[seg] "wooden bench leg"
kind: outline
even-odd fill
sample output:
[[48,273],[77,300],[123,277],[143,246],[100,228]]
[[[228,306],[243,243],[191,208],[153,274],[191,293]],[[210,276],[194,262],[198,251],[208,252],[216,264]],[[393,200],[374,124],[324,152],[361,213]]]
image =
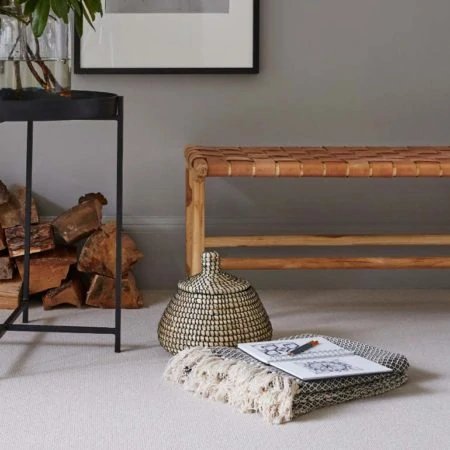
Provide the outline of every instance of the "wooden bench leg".
[[186,168],[186,222],[185,226],[186,232],[186,272],[188,276],[195,275],[201,271],[201,257],[204,250],[205,240],[205,177],[202,172],[195,168]]

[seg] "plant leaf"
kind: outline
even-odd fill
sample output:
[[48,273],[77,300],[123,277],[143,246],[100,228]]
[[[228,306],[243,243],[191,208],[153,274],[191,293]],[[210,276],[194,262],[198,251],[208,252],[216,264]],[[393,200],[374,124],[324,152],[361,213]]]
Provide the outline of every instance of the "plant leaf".
[[74,14],[74,21],[76,34],[80,37],[82,36],[83,30],[83,16],[81,7],[82,3],[81,0],[68,0],[71,9],[73,10]]
[[75,15],[82,16],[82,11],[80,6],[81,4],[81,0],[69,0],[69,2],[75,14]]
[[[68,22],[69,4],[66,0],[51,0],[51,7],[56,16],[60,17],[66,23]],[[31,1],[33,0],[28,0]]]
[[92,28],[94,28],[93,23],[86,6],[83,3],[83,15],[84,17]]
[[92,20],[93,22],[97,13],[100,13],[101,16],[103,12],[101,2],[98,0],[83,0],[85,6],[89,12]]
[[83,18],[82,14],[79,14],[75,13],[74,21],[75,23],[75,29],[78,36],[81,37],[83,33]]
[[32,14],[35,9],[38,2],[38,0],[27,0],[26,4],[25,4],[23,12],[25,16],[28,16]]
[[46,26],[50,10],[50,0],[38,0],[37,4],[32,16],[32,28],[33,32],[36,37],[40,37],[42,34]]
[[95,5],[96,9],[96,11],[101,15],[99,16],[103,16],[103,11],[102,4],[101,0],[91,0],[94,5]]

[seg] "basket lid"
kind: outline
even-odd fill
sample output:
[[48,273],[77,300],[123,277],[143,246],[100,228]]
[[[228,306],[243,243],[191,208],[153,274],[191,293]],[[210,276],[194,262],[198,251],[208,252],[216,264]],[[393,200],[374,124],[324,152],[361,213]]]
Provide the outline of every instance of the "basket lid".
[[202,272],[178,283],[178,288],[187,292],[201,294],[229,294],[241,292],[251,287],[250,282],[223,271],[220,267],[220,257],[217,251],[207,251],[202,254]]

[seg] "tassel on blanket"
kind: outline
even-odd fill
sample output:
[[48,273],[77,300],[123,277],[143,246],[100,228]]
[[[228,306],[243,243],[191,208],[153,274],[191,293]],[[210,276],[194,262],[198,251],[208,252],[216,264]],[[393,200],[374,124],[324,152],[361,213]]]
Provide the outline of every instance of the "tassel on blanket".
[[181,351],[170,360],[164,373],[165,379],[182,385],[185,390],[192,392],[202,397],[229,403],[245,413],[258,412],[268,422],[272,424],[279,424],[290,421],[294,417],[293,408],[293,398],[299,391],[299,386],[292,378],[246,362],[222,358],[213,354],[210,349],[203,347],[193,347]]

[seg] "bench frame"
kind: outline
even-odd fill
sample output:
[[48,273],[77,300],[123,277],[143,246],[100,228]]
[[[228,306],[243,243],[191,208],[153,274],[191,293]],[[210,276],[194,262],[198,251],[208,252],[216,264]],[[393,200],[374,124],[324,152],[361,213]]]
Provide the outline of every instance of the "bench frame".
[[[206,148],[200,147],[187,147],[185,151],[186,161],[186,273],[190,276],[201,272],[201,254],[208,248],[265,247],[302,246],[400,246],[433,246],[450,245],[450,235],[440,234],[366,235],[287,235],[213,236],[209,237],[205,235],[205,181],[208,176],[234,176],[230,169],[227,174],[210,167],[208,160],[200,155],[192,157],[193,153]],[[225,269],[353,269],[450,268],[450,257],[444,256],[415,257],[286,257],[277,258],[269,257],[258,257],[221,258],[221,266]],[[447,151],[450,156],[450,148],[436,147],[421,147],[423,161],[414,161],[415,176],[450,176],[446,168],[450,166],[450,159],[447,159]],[[374,164],[369,160],[358,158],[357,163],[360,171],[361,163],[367,164],[370,170],[357,176],[374,176]],[[407,148],[395,149],[385,146],[390,155],[399,155]],[[234,166],[238,168],[236,176],[248,176],[246,169],[239,171],[239,157]],[[398,176],[396,166],[393,162],[391,172],[380,176]],[[208,152],[224,150],[219,147],[207,147]],[[278,169],[272,174],[264,174],[260,176],[281,176]],[[351,162],[346,169],[346,176],[351,176]],[[239,154],[239,149],[232,149],[234,155]],[[433,155],[431,162],[426,158],[428,154]],[[322,163],[324,167],[324,177],[326,172],[326,165]],[[443,148],[445,157],[440,157]],[[435,158],[433,151],[439,154]],[[248,164],[247,160],[243,159],[243,163]],[[379,163],[386,164],[384,159]],[[410,164],[410,156],[406,162]],[[253,168],[252,176],[256,176]],[[320,176],[316,173],[310,176]],[[405,172],[405,176],[412,176]],[[358,148],[360,154],[362,148]],[[323,151],[321,146],[318,150]]]

